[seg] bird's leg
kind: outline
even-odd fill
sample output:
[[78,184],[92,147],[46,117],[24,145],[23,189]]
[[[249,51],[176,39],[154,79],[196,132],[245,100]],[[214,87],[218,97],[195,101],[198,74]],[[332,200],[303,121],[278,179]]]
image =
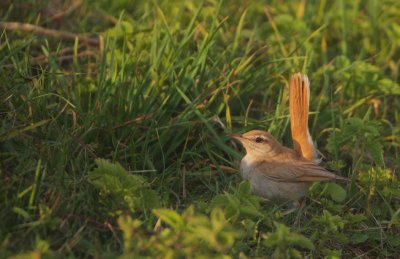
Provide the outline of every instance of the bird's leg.
[[306,198],[304,198],[302,199],[298,201],[297,201],[299,205],[298,210],[298,211],[295,222],[294,223],[295,226],[299,225],[300,221],[300,218],[302,214],[303,216],[303,211],[305,207],[306,203]]
[[288,210],[284,211],[283,214],[285,216],[301,208],[301,202],[299,200],[295,200],[297,201],[294,201],[288,204]]

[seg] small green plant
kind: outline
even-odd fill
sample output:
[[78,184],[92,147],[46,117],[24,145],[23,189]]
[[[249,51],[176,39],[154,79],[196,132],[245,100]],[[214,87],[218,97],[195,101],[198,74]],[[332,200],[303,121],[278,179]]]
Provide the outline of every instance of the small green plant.
[[328,139],[327,150],[333,154],[337,148],[340,147],[340,149],[353,157],[359,157],[361,153],[365,157],[369,154],[375,164],[379,166],[383,166],[384,162],[383,157],[383,146],[381,142],[379,128],[376,123],[367,120],[363,120],[359,118],[348,118],[339,132],[331,135]]
[[312,195],[316,195],[320,197],[329,197],[333,200],[337,202],[342,202],[346,199],[347,193],[345,189],[338,184],[333,182],[329,182],[331,183],[324,183],[326,184],[319,183],[315,183],[311,186],[309,191]]
[[313,250],[314,246],[312,242],[306,237],[300,234],[291,232],[289,227],[279,223],[274,222],[275,228],[274,232],[263,235],[263,242],[265,246],[273,249],[273,257],[277,259],[280,258],[303,258],[302,253],[297,249]]
[[97,167],[95,169],[88,173],[88,181],[99,190],[99,196],[102,202],[104,202],[110,213],[119,213],[124,209],[128,209],[132,212],[147,210],[159,206],[160,203],[157,195],[153,190],[149,189],[149,185],[143,177],[130,174],[118,163],[113,164],[103,159],[97,159],[96,162]]
[[211,208],[224,208],[225,214],[229,220],[236,221],[240,219],[251,219],[263,217],[263,214],[261,208],[260,202],[263,199],[252,194],[250,182],[246,181],[242,181],[237,189],[231,187],[232,193],[226,192],[223,194],[216,195],[211,202]]
[[195,213],[193,207],[189,207],[182,214],[178,214],[176,211],[167,209],[154,209],[153,212],[159,219],[153,236],[148,239],[140,228],[141,222],[126,215],[119,216],[118,223],[123,233],[124,253],[123,257],[151,255],[164,258],[190,257],[197,256],[211,256],[220,253],[229,253],[236,240],[241,234],[226,220],[222,209],[215,209],[211,211],[210,216]]
[[328,254],[331,253],[330,249],[326,249],[327,243],[335,244],[336,243],[348,243],[348,238],[343,231],[346,224],[347,220],[343,218],[339,215],[332,215],[328,210],[323,210],[323,214],[314,216],[311,220],[311,223],[317,231],[314,232],[310,238],[315,243],[317,248],[319,252],[323,252]]

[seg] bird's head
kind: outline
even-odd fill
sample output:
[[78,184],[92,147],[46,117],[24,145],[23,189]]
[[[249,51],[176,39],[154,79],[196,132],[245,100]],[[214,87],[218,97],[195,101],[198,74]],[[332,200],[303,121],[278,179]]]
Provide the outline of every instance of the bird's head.
[[272,157],[276,155],[281,150],[281,146],[279,142],[269,133],[264,131],[258,130],[254,130],[247,132],[242,135],[238,134],[231,134],[230,137],[235,139],[241,142],[245,149],[248,155],[253,155],[259,157]]

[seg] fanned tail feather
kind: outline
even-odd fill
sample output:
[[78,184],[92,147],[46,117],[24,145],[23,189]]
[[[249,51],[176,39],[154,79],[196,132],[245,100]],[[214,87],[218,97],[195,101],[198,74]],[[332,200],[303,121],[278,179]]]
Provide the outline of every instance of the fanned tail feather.
[[291,127],[294,150],[307,159],[313,161],[318,161],[316,150],[313,143],[312,139],[309,133],[308,126],[309,101],[310,91],[310,84],[307,76],[300,73],[295,73],[292,77],[290,81],[289,98],[289,107],[290,113]]

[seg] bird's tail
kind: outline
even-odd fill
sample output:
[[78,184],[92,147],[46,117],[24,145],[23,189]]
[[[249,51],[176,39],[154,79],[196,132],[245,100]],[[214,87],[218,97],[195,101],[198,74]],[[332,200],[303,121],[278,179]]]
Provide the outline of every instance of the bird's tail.
[[295,73],[292,77],[290,81],[289,98],[289,105],[291,126],[292,136],[294,148],[298,153],[308,160],[317,161],[317,153],[308,129],[309,98],[310,96],[310,84],[307,76],[300,73]]

